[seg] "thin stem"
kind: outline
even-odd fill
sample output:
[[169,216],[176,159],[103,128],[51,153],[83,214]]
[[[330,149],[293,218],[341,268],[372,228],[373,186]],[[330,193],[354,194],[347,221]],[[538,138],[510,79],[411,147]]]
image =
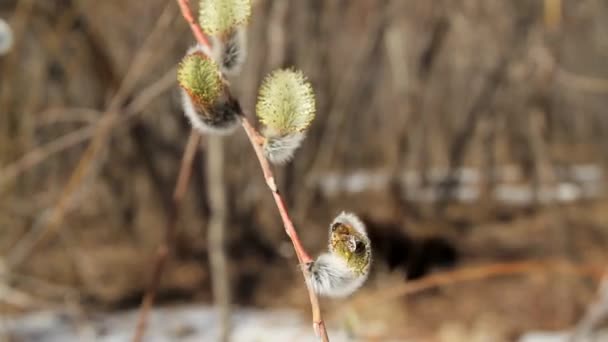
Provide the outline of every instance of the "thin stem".
[[202,45],[208,48],[211,47],[201,28],[195,19],[193,15],[190,7],[189,0],[177,0],[184,18],[188,23],[197,41]]
[[268,186],[272,193],[284,225],[285,230],[292,242],[295,251],[299,261],[302,266],[301,268],[306,284],[311,304],[314,330],[318,337],[324,342],[329,340],[324,322],[322,318],[318,297],[311,286],[309,270],[304,266],[313,260],[305,250],[298,236],[294,226],[289,216],[284,202],[277,188],[270,165],[264,154],[260,142],[264,140],[260,135],[243,115],[241,121],[244,129],[249,139],[261,166],[264,177]]
[[285,230],[292,242],[300,263],[305,264],[312,262],[312,258],[310,256],[305,250],[298,236],[294,226],[287,212],[286,206],[279,192],[269,163],[263,152],[260,142],[264,139],[248,121],[243,115],[242,118],[242,125],[250,141],[258,159],[267,185],[270,189],[273,195],[284,225]]
[[154,303],[161,277],[175,240],[176,234],[176,226],[179,213],[180,205],[185,195],[191,174],[192,170],[192,165],[200,139],[200,135],[196,131],[192,130],[183,155],[178,176],[175,187],[170,209],[165,228],[165,235],[156,253],[151,281],[140,306],[140,311],[133,341],[138,342],[142,341],[146,329],[149,313]]

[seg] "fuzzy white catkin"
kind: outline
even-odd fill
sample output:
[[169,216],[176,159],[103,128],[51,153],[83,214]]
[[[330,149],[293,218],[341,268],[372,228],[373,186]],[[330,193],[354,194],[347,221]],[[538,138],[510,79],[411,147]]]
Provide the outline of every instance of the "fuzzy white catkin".
[[265,156],[274,164],[278,165],[287,163],[293,159],[295,152],[305,138],[305,134],[299,132],[279,137],[267,137],[263,147]]
[[238,125],[238,114],[234,112],[234,117],[230,120],[225,122],[222,126],[212,125],[206,123],[201,119],[200,115],[197,111],[189,95],[183,90],[181,90],[182,105],[183,107],[184,113],[190,122],[192,126],[200,132],[204,134],[206,133],[222,135],[228,135],[234,132],[235,129]]
[[317,294],[329,297],[340,298],[346,297],[352,294],[364,284],[368,277],[371,263],[371,246],[369,241],[364,223],[355,215],[351,213],[343,212],[330,224],[330,233],[333,226],[337,223],[349,226],[361,234],[366,241],[366,258],[368,258],[368,262],[362,273],[356,272],[351,269],[344,258],[333,252],[331,246],[329,253],[322,254],[312,263],[308,265],[310,274],[310,285]]
[[212,57],[220,66],[223,73],[227,75],[235,75],[240,72],[246,59],[247,51],[247,35],[245,27],[240,26],[221,37],[211,36],[212,48]]
[[329,297],[342,298],[349,296],[362,286],[368,276],[367,272],[361,275],[355,273],[349,269],[344,259],[330,253],[323,253],[315,260],[310,269],[311,277],[311,285],[313,289],[317,294]]
[[[181,100],[184,113],[193,127],[200,132],[206,134],[204,133],[223,135],[227,135],[232,133],[238,125],[238,113],[230,113],[231,107],[219,105],[212,109],[223,113],[215,113],[225,116],[226,121],[220,122],[221,125],[205,122],[194,104],[192,99],[184,89],[180,89]],[[208,48],[197,44],[188,49],[186,56],[198,52],[200,52],[209,57],[211,53]]]
[[6,21],[0,18],[0,56],[8,54],[11,50],[13,46],[13,34],[11,28]]

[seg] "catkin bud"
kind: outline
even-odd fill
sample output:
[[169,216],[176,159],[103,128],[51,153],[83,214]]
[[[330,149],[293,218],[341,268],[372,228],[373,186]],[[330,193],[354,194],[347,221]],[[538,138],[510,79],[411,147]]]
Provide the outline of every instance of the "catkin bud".
[[12,49],[13,43],[13,36],[12,31],[10,27],[7,22],[0,18],[0,56],[7,54]]
[[310,273],[310,282],[315,292],[321,295],[332,297],[345,297],[350,295],[363,285],[369,274],[372,256],[371,243],[367,235],[365,227],[361,220],[355,214],[342,212],[331,224],[329,230],[329,252],[321,255],[313,262],[307,265]]
[[224,34],[216,36],[211,36],[212,48],[212,55],[215,61],[220,65],[222,72],[228,75],[235,75],[239,73],[246,59],[247,47],[247,43],[246,30],[244,26],[238,26]]
[[201,46],[195,46],[189,50],[178,67],[178,82],[182,90],[182,100],[184,111],[194,128],[204,133],[213,133],[224,134],[232,132],[237,125],[241,109],[237,100],[231,96],[228,85],[223,79],[218,66],[203,50]]
[[256,108],[257,116],[265,126],[263,133],[266,139],[264,145],[264,152],[270,161],[279,164],[284,163],[292,159],[295,152],[305,137],[305,131],[310,125],[315,116],[315,102],[312,87],[301,72],[292,70],[279,70],[274,72],[265,79],[261,87]]

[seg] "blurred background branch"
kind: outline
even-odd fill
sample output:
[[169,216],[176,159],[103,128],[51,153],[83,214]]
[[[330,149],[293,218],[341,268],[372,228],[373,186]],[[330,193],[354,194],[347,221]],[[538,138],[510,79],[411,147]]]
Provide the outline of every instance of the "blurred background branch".
[[227,206],[227,202],[224,179],[225,168],[224,159],[224,147],[223,138],[218,136],[209,136],[207,143],[207,178],[210,214],[207,230],[211,277],[212,277],[212,291],[214,298],[214,302],[218,311],[220,319],[220,333],[218,341],[226,342],[230,340],[231,316],[230,307],[231,303],[229,274],[227,262],[226,241],[227,218],[229,214]]

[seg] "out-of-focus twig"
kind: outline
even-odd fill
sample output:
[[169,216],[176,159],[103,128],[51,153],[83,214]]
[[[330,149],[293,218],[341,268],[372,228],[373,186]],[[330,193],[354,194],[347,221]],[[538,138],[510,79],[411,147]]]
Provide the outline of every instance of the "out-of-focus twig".
[[210,215],[207,228],[208,232],[208,245],[213,295],[215,304],[219,314],[220,330],[219,341],[226,342],[230,340],[230,297],[229,274],[227,268],[227,261],[225,245],[225,236],[226,222],[228,214],[224,176],[224,169],[223,138],[220,136],[210,136],[207,140],[207,167],[206,172],[207,176],[208,198],[210,210]]
[[192,170],[192,165],[200,140],[200,136],[197,132],[192,131],[183,155],[178,176],[173,195],[172,203],[166,223],[165,228],[165,236],[157,250],[153,265],[152,276],[147,290],[142,301],[136,329],[133,341],[142,341],[146,328],[148,316],[154,302],[160,281],[176,235],[176,227],[179,214],[179,209],[186,192]]
[[[139,114],[157,97],[171,88],[176,83],[175,76],[177,69],[173,68],[165,73],[162,77],[141,91],[127,107],[120,111],[120,115],[105,115],[89,125],[78,129],[58,138],[27,153],[23,157],[0,170],[0,192],[2,192],[3,187],[25,172],[54,155],[83,142],[95,135],[100,125],[108,124],[111,128],[121,124],[129,124],[135,116]],[[81,109],[88,113],[93,109]],[[75,109],[66,109],[68,113]]]
[[[166,91],[175,84],[175,69],[171,69],[157,81],[146,88],[122,111],[122,115],[103,115],[96,123],[67,134],[38,149],[32,151],[17,162],[6,167],[0,174],[0,193],[2,189],[2,185],[13,179],[18,175],[44,160],[53,154],[84,141],[97,133],[98,125],[114,126],[121,123],[127,123],[136,115],[140,113],[160,94]],[[36,245],[53,230],[52,214],[56,207],[44,218],[44,225],[31,229],[25,237],[11,249],[6,258],[9,268],[14,268],[26,259]],[[62,206],[63,214],[73,201],[75,196],[71,195],[72,200],[64,202]]]
[[580,75],[564,69],[562,68],[558,68],[557,73],[557,81],[565,87],[574,88],[578,90],[592,93],[596,93],[601,94],[608,93],[608,79],[599,78],[590,76]]
[[540,274],[548,272],[591,276],[595,278],[601,278],[603,267],[591,264],[575,264],[565,261],[554,260],[552,261],[528,261],[500,263],[464,268],[451,271],[434,274],[419,280],[408,282],[389,289],[384,289],[380,292],[370,296],[366,296],[356,300],[351,303],[354,307],[362,308],[371,305],[377,305],[383,302],[403,296],[420,292],[428,289],[471,281],[480,280],[504,276],[509,276],[521,274]]
[[79,188],[82,182],[92,170],[92,166],[105,145],[111,133],[112,124],[129,94],[135,87],[138,81],[144,74],[148,66],[148,61],[156,51],[154,47],[162,40],[164,32],[168,27],[174,16],[171,9],[172,5],[168,4],[163,10],[151,32],[134,58],[118,90],[110,102],[99,124],[95,126],[93,137],[70,176],[56,204],[53,208],[41,234],[34,239],[26,246],[18,245],[17,251],[12,253],[7,259],[8,269],[13,269],[20,265],[26,259],[39,243],[51,234],[59,230],[67,207],[72,202],[72,198]]
[[608,318],[608,270],[599,285],[597,299],[595,302],[590,305],[582,319],[579,322],[570,338],[570,342],[592,341],[592,337],[597,326],[599,324],[604,320]]
[[[148,317],[154,302],[163,271],[175,239],[176,231],[176,225],[179,214],[179,207],[185,194],[192,170],[192,165],[196,151],[200,141],[200,135],[194,130],[192,130],[185,150],[183,155],[179,173],[175,188],[171,206],[165,228],[165,237],[158,249],[153,265],[152,279],[142,301],[139,314],[138,321],[133,339],[134,342],[141,342],[145,333]],[[198,42],[205,47],[209,48],[209,44],[195,20],[190,9],[188,0],[175,0],[178,2],[182,15],[188,22]]]

